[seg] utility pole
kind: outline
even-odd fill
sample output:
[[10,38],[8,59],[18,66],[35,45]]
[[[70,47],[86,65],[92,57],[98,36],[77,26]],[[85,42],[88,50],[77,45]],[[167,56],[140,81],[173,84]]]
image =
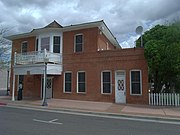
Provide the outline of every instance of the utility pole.
[[45,48],[44,53],[44,62],[45,66],[44,75],[44,82],[42,83],[44,83],[43,87],[44,85],[43,94],[43,101],[42,106],[48,106],[47,99],[46,98],[46,94],[47,80],[47,64],[49,60],[47,57],[47,53]]

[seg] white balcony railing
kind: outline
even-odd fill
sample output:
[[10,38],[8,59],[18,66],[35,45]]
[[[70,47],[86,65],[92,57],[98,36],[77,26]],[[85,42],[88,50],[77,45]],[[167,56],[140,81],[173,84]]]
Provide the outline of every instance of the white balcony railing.
[[41,50],[43,51],[36,51],[32,52],[20,53],[19,54],[15,53],[15,64],[33,64],[42,63],[46,62],[53,63],[61,64],[62,62],[62,54],[56,53],[52,53],[45,50]]

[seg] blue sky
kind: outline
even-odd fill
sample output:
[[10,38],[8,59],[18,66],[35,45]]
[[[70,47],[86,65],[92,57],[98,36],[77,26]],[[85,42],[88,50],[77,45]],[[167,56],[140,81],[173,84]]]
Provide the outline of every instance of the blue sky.
[[142,25],[145,31],[149,29],[157,24],[169,23],[173,20],[180,20],[180,0],[55,0],[51,1],[47,0],[0,0],[0,27],[7,27],[11,29],[7,34],[17,34],[31,31],[34,27],[35,28],[43,27],[54,20],[58,22],[63,26],[71,25],[72,24],[76,24],[101,20],[104,20],[107,25],[117,39],[121,46],[125,48],[130,47],[134,47],[134,41],[140,36],[135,34],[135,30],[137,26]]

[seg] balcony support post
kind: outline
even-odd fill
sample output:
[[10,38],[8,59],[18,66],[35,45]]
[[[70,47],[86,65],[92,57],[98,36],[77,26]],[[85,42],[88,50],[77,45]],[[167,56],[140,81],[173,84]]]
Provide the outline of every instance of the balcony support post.
[[[12,94],[12,101],[15,101],[15,79],[14,66],[13,67],[13,71],[12,69],[13,73],[13,81]],[[17,53],[15,51],[14,56],[14,61],[13,65],[16,65],[16,57]]]
[[12,101],[15,101],[15,74],[13,72],[13,81],[12,94]]

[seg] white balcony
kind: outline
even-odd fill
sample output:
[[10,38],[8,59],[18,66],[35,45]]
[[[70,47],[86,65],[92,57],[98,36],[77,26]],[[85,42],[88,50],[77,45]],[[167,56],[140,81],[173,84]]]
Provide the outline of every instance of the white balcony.
[[14,65],[14,74],[16,75],[39,74],[44,74],[45,66],[46,64],[47,66],[47,74],[52,75],[61,75],[62,71],[62,54],[56,53],[52,53],[45,50],[44,51],[30,52],[22,53],[18,53],[20,54],[15,53],[14,58],[15,58]]
[[48,63],[61,64],[62,62],[62,54],[56,53],[52,53],[45,50],[41,51],[39,51],[29,52],[16,54],[15,52],[15,65],[19,65],[34,64],[44,63],[47,62],[48,59]]

